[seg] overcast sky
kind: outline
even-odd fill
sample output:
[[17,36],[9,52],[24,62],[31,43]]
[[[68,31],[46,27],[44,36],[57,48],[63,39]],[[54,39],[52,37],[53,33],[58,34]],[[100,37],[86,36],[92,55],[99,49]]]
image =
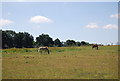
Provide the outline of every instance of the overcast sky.
[[70,39],[77,41],[81,41],[83,40],[87,42],[96,43],[101,43],[105,44],[108,43],[116,43],[118,40],[118,3],[116,2],[3,2],[2,5],[2,18],[0,15],[0,26],[1,26],[3,30],[13,30],[17,32],[27,32],[33,35],[35,37],[34,38],[38,36],[43,33],[48,34],[54,39],[58,38],[63,41]]

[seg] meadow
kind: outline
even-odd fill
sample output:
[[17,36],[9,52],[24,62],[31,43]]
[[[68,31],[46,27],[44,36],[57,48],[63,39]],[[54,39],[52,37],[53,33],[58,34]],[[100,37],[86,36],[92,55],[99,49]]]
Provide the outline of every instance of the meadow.
[[93,49],[92,50],[91,46],[81,46],[79,47],[49,47],[50,53],[51,54],[47,54],[45,51],[43,54],[41,54],[37,52],[37,48],[18,48],[4,49],[0,52],[2,52],[2,78],[5,79],[118,79],[118,46],[99,46],[99,50]]

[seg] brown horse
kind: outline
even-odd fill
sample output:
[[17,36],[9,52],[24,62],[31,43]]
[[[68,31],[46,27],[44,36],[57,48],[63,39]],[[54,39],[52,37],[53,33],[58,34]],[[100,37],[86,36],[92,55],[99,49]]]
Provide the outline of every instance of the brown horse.
[[95,48],[98,50],[98,45],[97,44],[93,44],[92,47],[92,49]]
[[45,47],[40,47],[38,48],[38,52],[41,52],[41,55],[43,51],[46,52],[44,51],[48,52],[48,55],[50,53],[48,47],[47,46]]

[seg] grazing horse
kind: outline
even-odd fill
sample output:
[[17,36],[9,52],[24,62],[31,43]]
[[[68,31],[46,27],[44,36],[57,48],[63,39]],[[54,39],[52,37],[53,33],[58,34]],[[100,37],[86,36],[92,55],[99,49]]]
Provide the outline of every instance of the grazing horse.
[[98,50],[98,45],[97,44],[93,44],[92,47],[92,49],[95,48]]
[[42,52],[41,53],[44,51],[45,53],[45,51],[49,53],[48,54],[50,53],[48,47],[47,46],[45,47],[40,47],[38,48],[38,52]]

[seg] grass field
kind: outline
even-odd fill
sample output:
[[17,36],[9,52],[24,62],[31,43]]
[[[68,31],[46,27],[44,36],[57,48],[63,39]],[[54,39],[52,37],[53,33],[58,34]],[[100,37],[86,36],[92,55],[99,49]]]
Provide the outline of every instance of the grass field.
[[2,78],[5,79],[118,79],[118,46],[101,46],[100,45],[99,50],[92,49],[90,46],[83,46],[79,47],[50,47],[50,54],[44,53],[42,54],[38,53],[36,48],[28,48],[16,49],[18,48],[6,49],[2,50]]

